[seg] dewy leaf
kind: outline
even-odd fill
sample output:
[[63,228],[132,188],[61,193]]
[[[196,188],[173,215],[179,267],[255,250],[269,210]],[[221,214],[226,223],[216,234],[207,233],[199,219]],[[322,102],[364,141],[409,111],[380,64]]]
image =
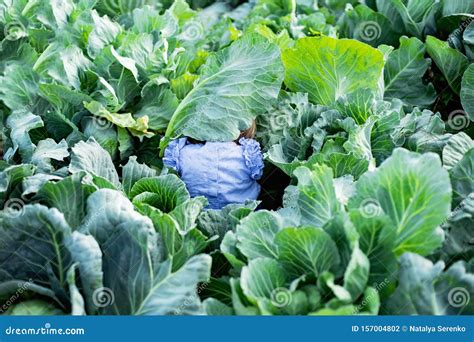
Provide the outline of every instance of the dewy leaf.
[[422,155],[399,148],[394,150],[392,156],[382,163],[380,167],[373,172],[369,172],[363,175],[356,184],[357,193],[349,202],[349,207],[368,211],[368,207],[379,212],[382,210],[389,216],[396,228],[395,252],[398,256],[407,251],[415,252],[423,255],[427,255],[441,245],[443,238],[442,230],[438,227],[448,215],[450,211],[451,195],[451,186],[448,173],[441,165],[439,157],[432,153],[426,153]]
[[81,171],[85,171],[97,176],[104,178],[112,184],[116,186],[120,186],[119,178],[114,165],[110,156],[96,141],[95,139],[91,137],[85,142],[81,141],[72,147],[71,160],[69,171],[72,173],[76,173]]
[[283,224],[281,219],[278,214],[266,210],[262,210],[253,213],[244,218],[236,228],[237,246],[240,251],[250,260],[259,257],[277,258],[278,256],[277,247],[274,242],[275,236],[282,227]]
[[432,262],[416,254],[406,253],[400,258],[400,271],[398,287],[394,293],[388,300],[385,306],[386,313],[394,315],[472,315],[474,312],[474,301],[470,300],[474,294],[474,274],[467,274],[463,262],[458,262],[454,264],[448,269],[443,271],[445,267],[444,263],[440,261],[433,265]]
[[322,272],[335,270],[340,264],[340,259],[336,245],[329,235],[323,230],[319,228],[308,227],[302,228],[286,228],[282,230],[276,235],[275,242],[278,247],[279,259],[295,276],[309,275],[313,278],[317,278]]
[[369,89],[376,94],[381,95],[379,88],[379,80],[382,74],[383,64],[383,56],[381,52],[363,43],[354,40],[344,39],[336,39],[322,36],[302,38],[297,41],[295,47],[284,51],[282,56],[286,70],[285,83],[292,91],[305,92],[309,93],[310,100],[317,104],[332,105],[343,95],[348,95],[362,89]]
[[459,132],[451,137],[443,149],[442,154],[443,166],[448,170],[452,169],[464,156],[470,149],[474,148],[474,142],[467,134],[463,132]]
[[112,55],[119,63],[122,66],[129,71],[130,71],[134,78],[137,83],[138,81],[138,71],[134,60],[130,58],[121,56],[118,52],[117,53],[113,47],[114,46],[110,46],[110,51]]
[[167,129],[165,139],[161,147],[163,150],[168,140],[183,135],[202,141],[230,141],[236,139],[242,130],[248,128],[255,117],[265,111],[270,102],[277,98],[283,76],[283,66],[281,62],[279,48],[258,35],[246,35],[228,47],[209,57],[203,67],[199,78],[192,89],[180,103],[173,115]]
[[474,63],[471,63],[464,73],[461,84],[461,91],[460,96],[462,105],[470,120],[474,122]]
[[297,196],[298,209],[301,217],[301,223],[307,225],[321,227],[339,210],[339,205],[333,184],[333,177],[332,170],[328,167],[324,165],[315,165],[312,170],[305,167],[299,167],[294,172],[294,176],[298,179],[298,183],[297,187],[298,191]]
[[450,47],[448,43],[431,36],[428,36],[426,40],[426,48],[428,53],[443,74],[453,91],[457,94],[459,94],[461,89],[461,80],[464,73],[469,64],[467,57],[457,50]]
[[424,84],[422,78],[426,71],[430,65],[430,60],[424,58],[425,52],[425,48],[423,43],[415,37],[410,38],[404,37],[400,37],[400,47],[390,54],[385,65],[384,72],[385,87],[384,98],[388,100],[395,98],[403,100],[406,105],[424,107],[428,106],[434,102],[436,95],[435,89],[432,84]]

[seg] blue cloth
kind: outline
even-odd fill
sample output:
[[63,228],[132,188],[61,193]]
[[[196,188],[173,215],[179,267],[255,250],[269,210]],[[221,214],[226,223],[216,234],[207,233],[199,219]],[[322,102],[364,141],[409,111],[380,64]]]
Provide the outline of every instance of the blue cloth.
[[207,142],[203,144],[189,144],[186,138],[181,138],[170,142],[164,153],[163,163],[168,167],[177,171],[180,175],[192,197],[201,196],[207,197],[210,209],[219,209],[230,203],[242,203],[248,200],[257,199],[260,191],[260,186],[256,181],[261,178],[264,166],[263,159],[259,143],[252,139],[241,138],[238,145],[234,142]]

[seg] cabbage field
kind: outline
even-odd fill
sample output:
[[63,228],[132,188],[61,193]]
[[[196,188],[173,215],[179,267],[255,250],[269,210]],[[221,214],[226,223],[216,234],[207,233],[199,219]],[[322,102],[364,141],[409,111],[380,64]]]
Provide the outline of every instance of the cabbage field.
[[[1,0],[0,5],[0,132],[0,313],[10,315],[474,315],[474,65],[474,0],[220,0]],[[264,154],[265,166],[259,200],[229,205],[220,210],[207,208],[206,197],[192,197],[177,173],[163,166],[163,150],[172,140],[184,136],[200,141],[233,141],[255,120],[257,124],[257,136]]]

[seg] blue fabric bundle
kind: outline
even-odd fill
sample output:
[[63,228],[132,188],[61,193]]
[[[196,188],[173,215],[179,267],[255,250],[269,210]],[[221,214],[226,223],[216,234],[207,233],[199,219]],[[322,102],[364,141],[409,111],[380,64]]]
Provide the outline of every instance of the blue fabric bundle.
[[199,196],[205,196],[209,201],[209,209],[219,209],[230,203],[242,203],[248,200],[257,199],[260,191],[260,186],[256,181],[261,178],[264,166],[263,159],[259,143],[252,139],[241,138],[238,144],[234,142],[207,142],[203,144],[189,144],[186,137],[171,141],[165,151],[163,161],[165,165],[177,171],[180,175],[192,197]]

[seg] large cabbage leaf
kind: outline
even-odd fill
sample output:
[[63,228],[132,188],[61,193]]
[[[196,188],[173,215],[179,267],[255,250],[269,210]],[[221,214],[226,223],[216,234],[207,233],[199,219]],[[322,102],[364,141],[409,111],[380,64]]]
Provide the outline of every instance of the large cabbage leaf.
[[442,168],[440,160],[437,155],[429,153],[421,155],[402,149],[396,149],[391,156],[375,171],[364,174],[356,184],[357,194],[349,201],[349,206],[353,208],[359,208],[369,216],[382,212],[387,213],[396,229],[395,252],[399,255],[408,251],[426,255],[430,253],[440,246],[443,240],[443,234],[439,226],[449,214],[451,206],[451,186],[449,176],[446,170]]
[[380,82],[383,66],[383,56],[381,52],[363,43],[353,40],[324,37],[308,37],[299,39],[293,48],[288,49],[283,52],[283,60],[285,67],[285,83],[292,91],[307,92],[311,101],[318,104],[333,105],[340,97],[352,95],[356,97],[362,96],[362,90],[366,89],[381,96]]
[[182,135],[203,141],[227,141],[236,139],[242,131],[248,128],[255,117],[259,114],[263,113],[271,101],[277,99],[283,76],[283,66],[281,61],[279,48],[259,35],[246,35],[226,48],[209,57],[192,89],[177,107],[169,123],[162,149],[167,143],[167,139],[172,139]]
[[430,65],[430,60],[424,58],[425,50],[423,43],[415,37],[409,38],[403,36],[400,40],[400,47],[389,55],[384,69],[385,89],[384,97],[388,99],[397,98],[402,99],[406,105],[426,107],[434,102],[436,93],[432,84],[424,84],[422,78]]
[[463,314],[472,315],[474,312],[474,302],[470,300],[474,293],[474,275],[467,273],[463,262],[458,262],[454,264],[446,270],[444,264],[441,260],[435,264],[428,260],[416,254],[407,253],[402,256],[400,261],[401,267],[398,287],[394,293],[388,300],[386,304],[386,310],[389,314],[404,315],[456,315]]
[[426,42],[426,48],[429,55],[440,69],[447,81],[449,85],[455,93],[459,94],[461,87],[461,80],[464,72],[469,64],[467,57],[455,49],[451,48],[447,42],[444,42],[432,36],[428,36]]
[[462,104],[470,120],[474,122],[474,64],[470,64],[464,73],[461,84],[461,91],[460,95]]
[[171,260],[162,261],[159,241],[152,222],[149,218],[136,212],[131,202],[119,192],[108,189],[103,189],[96,192],[89,197],[87,205],[88,213],[80,230],[91,234],[97,241],[103,252],[103,283],[109,295],[109,304],[100,308],[102,314],[135,314],[139,315],[178,314],[196,314],[202,310],[199,298],[193,296],[198,282],[206,281],[209,277],[211,258],[205,255],[192,256],[178,271],[173,271]]

